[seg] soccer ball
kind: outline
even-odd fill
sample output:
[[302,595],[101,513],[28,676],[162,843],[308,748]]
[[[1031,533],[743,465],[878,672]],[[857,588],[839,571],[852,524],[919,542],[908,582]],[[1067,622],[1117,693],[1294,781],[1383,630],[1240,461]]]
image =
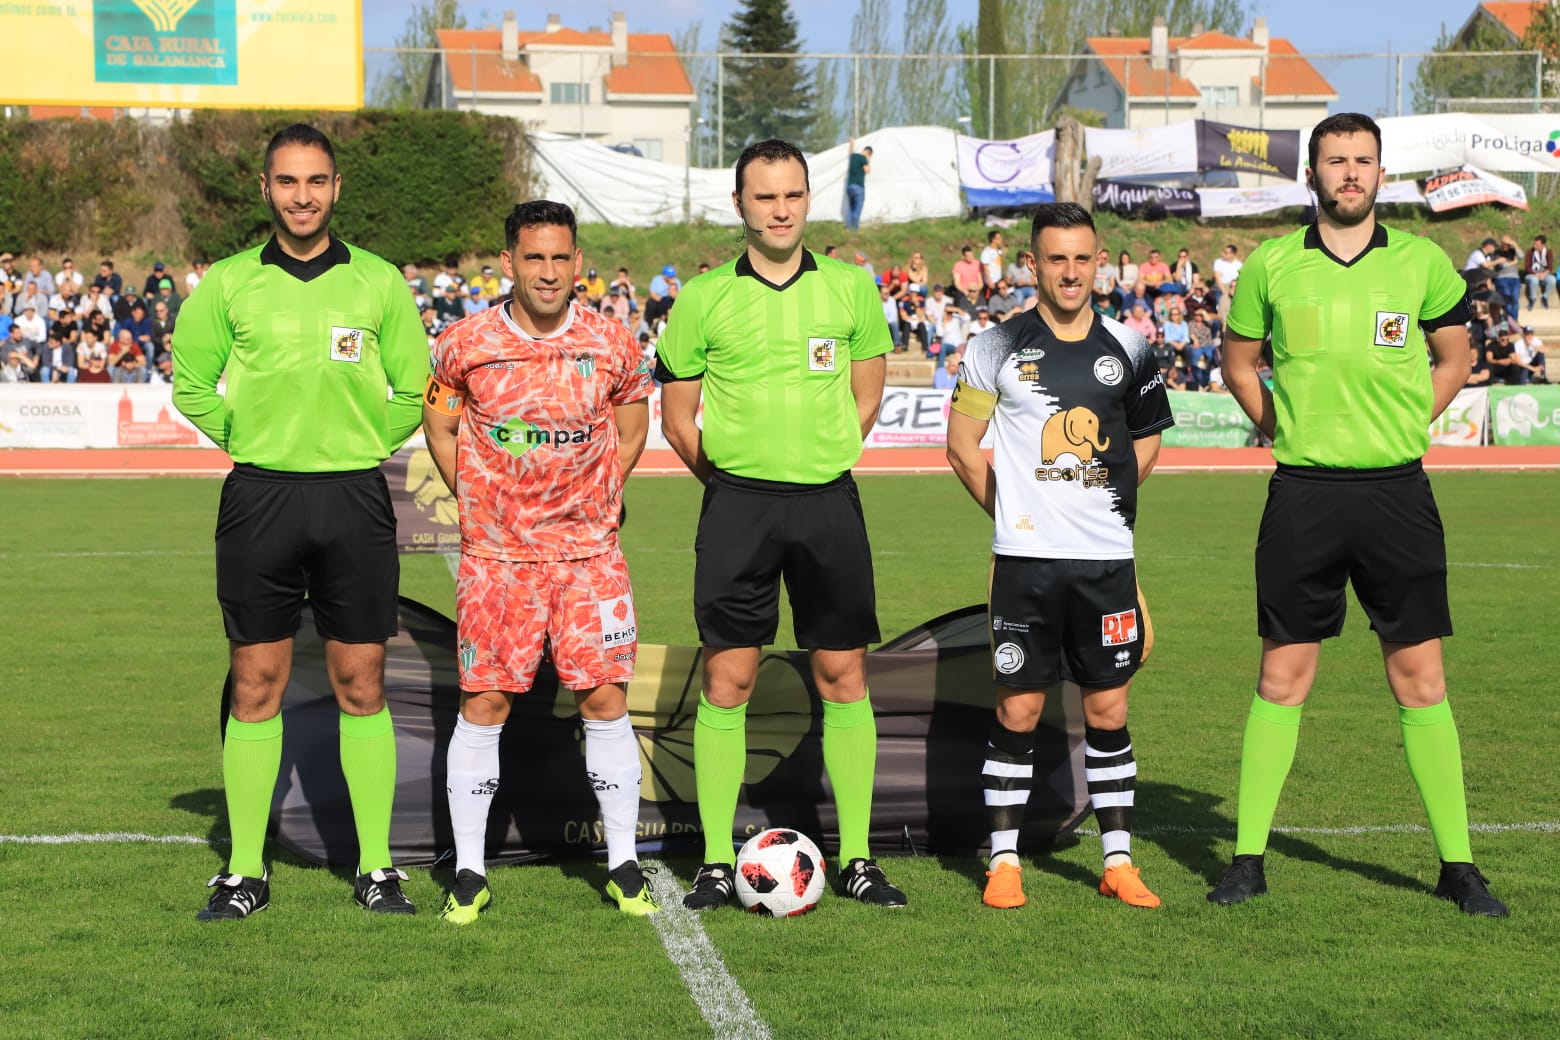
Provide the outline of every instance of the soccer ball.
[[813,841],[797,831],[784,828],[770,828],[750,838],[739,852],[736,859],[735,889],[740,902],[749,911],[771,917],[784,917],[804,914],[817,905],[825,885],[825,862],[822,854]]

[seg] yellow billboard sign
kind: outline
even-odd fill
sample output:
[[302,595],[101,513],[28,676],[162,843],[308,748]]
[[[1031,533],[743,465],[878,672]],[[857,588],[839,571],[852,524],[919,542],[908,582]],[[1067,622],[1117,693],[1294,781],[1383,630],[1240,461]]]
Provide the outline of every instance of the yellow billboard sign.
[[33,56],[16,75],[0,77],[0,103],[112,107],[358,109],[364,100],[360,0],[0,0],[0,34],[14,54]]

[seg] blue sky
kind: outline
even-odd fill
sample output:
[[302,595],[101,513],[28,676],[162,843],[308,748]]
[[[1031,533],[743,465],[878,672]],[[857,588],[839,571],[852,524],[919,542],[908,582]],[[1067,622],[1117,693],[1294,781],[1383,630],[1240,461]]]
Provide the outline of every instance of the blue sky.
[[[1311,0],[1306,4],[1259,0],[1250,5],[1246,29],[1254,15],[1266,16],[1271,35],[1287,37],[1306,55],[1426,52],[1433,47],[1443,23],[1454,32],[1478,6],[1471,0],[1416,0],[1410,17],[1405,17],[1406,4],[1362,2],[1358,0]],[[463,9],[471,26],[499,23],[505,10],[515,10],[522,28],[541,28],[549,12],[558,12],[569,27],[608,26],[613,9],[626,11],[630,32],[662,32],[676,36],[694,21],[702,22],[704,46],[712,50],[719,27],[741,4],[736,0],[593,0],[569,3],[559,0],[500,0],[496,3],[464,3]],[[1315,60],[1317,65],[1340,93],[1339,107],[1392,116],[1396,107],[1395,66],[1388,61]],[[808,51],[837,53],[849,51],[851,20],[858,6],[850,0],[791,0],[804,46]],[[389,47],[402,29],[412,5],[408,0],[363,0],[367,47]],[[1402,101],[1404,115],[1411,111],[1412,63],[1404,61]],[[973,18],[974,0],[948,0],[955,18]],[[896,20],[904,0],[888,0]],[[899,39],[897,24],[890,29],[889,39]]]

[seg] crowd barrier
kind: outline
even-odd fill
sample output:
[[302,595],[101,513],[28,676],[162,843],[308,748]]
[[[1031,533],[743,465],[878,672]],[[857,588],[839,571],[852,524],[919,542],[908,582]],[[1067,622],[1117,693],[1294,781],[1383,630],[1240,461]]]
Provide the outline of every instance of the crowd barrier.
[[[173,408],[169,385],[72,385],[0,384],[0,448],[210,447],[214,446]],[[1560,386],[1536,385],[1463,389],[1431,429],[1433,444],[1448,446],[1560,445]],[[939,447],[945,443],[950,391],[927,388],[888,387],[878,419],[865,444],[868,448]],[[1230,395],[1174,391],[1169,394],[1177,425],[1163,435],[1166,447],[1243,447],[1255,443],[1254,429]],[[670,448],[660,431],[661,406],[659,389],[650,400],[649,450]]]

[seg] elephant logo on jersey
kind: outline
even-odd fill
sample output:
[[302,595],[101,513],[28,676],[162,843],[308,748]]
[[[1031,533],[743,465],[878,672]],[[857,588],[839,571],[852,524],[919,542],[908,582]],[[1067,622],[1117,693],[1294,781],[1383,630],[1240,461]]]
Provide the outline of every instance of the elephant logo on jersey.
[[1093,460],[1095,451],[1109,450],[1110,438],[1100,439],[1098,417],[1090,410],[1081,406],[1056,412],[1046,422],[1042,430],[1042,465],[1051,466],[1062,453],[1072,453],[1085,465]]
[[1376,314],[1376,326],[1375,345],[1400,348],[1406,345],[1409,318],[1409,314],[1398,312],[1378,312]]

